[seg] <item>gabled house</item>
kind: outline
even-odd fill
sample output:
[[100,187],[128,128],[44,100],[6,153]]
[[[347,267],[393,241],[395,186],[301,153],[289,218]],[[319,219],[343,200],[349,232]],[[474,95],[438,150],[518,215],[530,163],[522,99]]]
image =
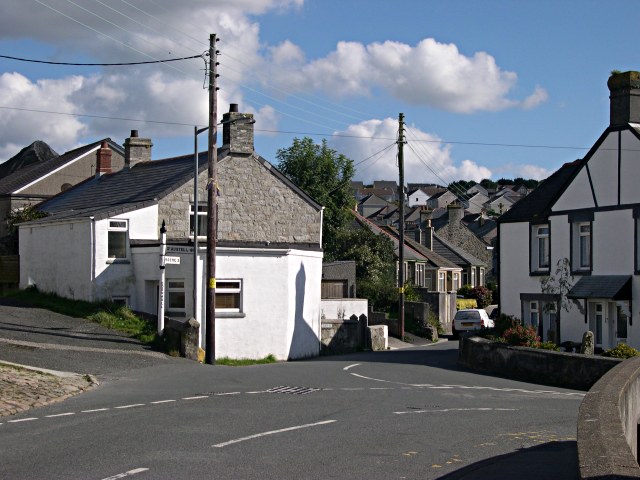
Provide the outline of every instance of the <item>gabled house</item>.
[[426,193],[426,191],[421,188],[419,188],[409,191],[408,195],[408,203],[407,201],[409,207],[422,206],[426,206],[427,202],[430,197],[430,195]]
[[485,194],[479,191],[469,193],[469,196],[465,203],[466,203],[466,209],[469,213],[478,214],[486,210],[485,204],[489,201],[489,197]]
[[[97,176],[41,204],[48,217],[20,225],[21,289],[36,284],[39,289],[72,298],[92,301],[106,299],[128,304],[133,310],[155,315],[163,312],[166,316],[184,320],[194,316],[201,324],[201,339],[206,339],[204,297],[206,289],[206,248],[202,242],[194,252],[194,226],[198,225],[198,238],[204,243],[207,218],[206,213],[208,178],[206,152],[198,155],[198,190],[194,189],[195,155],[151,161],[151,140],[138,137],[135,131],[125,142],[125,167],[119,172]],[[232,104],[230,111],[223,116],[223,145],[218,150],[218,216],[215,289],[216,294],[215,357],[260,358],[270,354],[281,360],[318,355],[320,350],[320,306],[322,263],[322,207],[254,151],[252,115],[238,113],[236,104]],[[165,266],[166,282],[161,283],[161,227],[164,223],[166,230],[166,253],[173,261]]]
[[39,203],[95,175],[98,167],[98,152],[103,142],[107,143],[111,151],[110,163],[103,162],[102,168],[104,172],[118,171],[124,166],[124,149],[107,138],[102,140],[77,148],[58,156],[45,142],[38,141],[27,147],[6,162],[2,164],[4,174],[0,179],[0,238],[8,233],[7,226],[5,219],[11,211]]
[[637,184],[640,168],[640,72],[613,73],[608,82],[610,93],[610,123],[584,158],[564,165],[499,219],[499,261],[500,309],[502,313],[516,316],[535,328],[543,339],[559,342],[569,341],[580,342],[585,331],[593,331],[597,348],[606,349],[623,342],[640,349],[640,315],[637,308],[640,300],[640,191]]
[[475,193],[480,193],[484,195],[488,198],[489,196],[488,190],[485,188],[480,184],[476,184],[471,187],[467,189],[466,193],[470,195],[474,194]]
[[490,198],[483,206],[488,211],[493,212],[497,215],[501,215],[509,210],[521,197],[510,189],[506,188],[500,191]]
[[444,191],[440,192],[433,195],[427,200],[427,206],[431,209],[444,208],[457,200],[457,196],[449,190]]
[[360,201],[358,202],[357,209],[358,213],[364,217],[368,217],[377,212],[387,207],[391,207],[394,205],[382,198],[378,196],[373,194],[369,194]]

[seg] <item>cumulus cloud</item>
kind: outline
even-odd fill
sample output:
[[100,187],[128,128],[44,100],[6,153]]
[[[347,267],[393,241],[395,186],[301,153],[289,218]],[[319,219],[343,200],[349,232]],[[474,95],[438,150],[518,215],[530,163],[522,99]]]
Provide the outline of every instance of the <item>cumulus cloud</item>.
[[553,172],[553,171],[537,165],[527,164],[519,164],[509,163],[501,166],[495,173],[500,176],[506,178],[516,178],[521,177],[527,179],[541,180],[550,176]]
[[[355,179],[370,183],[376,180],[392,180],[398,178],[397,148],[395,142],[397,135],[398,124],[396,119],[387,118],[383,120],[374,119],[352,125],[342,132],[337,132],[330,142],[332,147],[353,160],[356,165]],[[404,148],[404,169],[406,182],[415,183],[436,183],[445,185],[460,179],[480,181],[485,178],[491,178],[492,173],[489,169],[470,160],[465,160],[456,166],[451,155],[451,146],[445,143],[436,135],[424,132],[414,127],[408,127],[406,133],[407,144]]]
[[469,57],[462,54],[454,44],[444,44],[430,38],[421,41],[416,46],[390,41],[366,45],[356,42],[339,42],[335,50],[323,58],[309,61],[288,41],[270,50],[270,60],[264,67],[273,69],[268,79],[283,88],[300,92],[312,89],[336,96],[370,95],[377,89],[382,89],[406,103],[429,106],[459,113],[471,113],[479,111],[496,111],[515,107],[532,108],[547,100],[547,92],[541,87],[537,87],[531,95],[522,101],[509,99],[508,95],[517,82],[517,73],[501,70],[492,56],[485,52],[478,52]]

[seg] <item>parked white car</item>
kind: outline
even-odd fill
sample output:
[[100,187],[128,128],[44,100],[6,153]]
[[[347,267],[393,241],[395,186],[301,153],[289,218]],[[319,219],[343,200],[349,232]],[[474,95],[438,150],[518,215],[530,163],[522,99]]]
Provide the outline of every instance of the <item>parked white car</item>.
[[490,319],[485,309],[464,309],[456,312],[454,319],[452,328],[454,337],[457,337],[460,332],[464,332],[486,328],[490,328],[494,327],[494,321]]

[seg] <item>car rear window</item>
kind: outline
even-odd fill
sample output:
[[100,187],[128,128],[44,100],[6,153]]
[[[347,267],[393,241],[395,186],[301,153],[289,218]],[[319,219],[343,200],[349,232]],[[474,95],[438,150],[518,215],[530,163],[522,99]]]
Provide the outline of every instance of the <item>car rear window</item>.
[[456,321],[457,320],[476,320],[480,318],[479,312],[475,311],[458,311],[455,316]]

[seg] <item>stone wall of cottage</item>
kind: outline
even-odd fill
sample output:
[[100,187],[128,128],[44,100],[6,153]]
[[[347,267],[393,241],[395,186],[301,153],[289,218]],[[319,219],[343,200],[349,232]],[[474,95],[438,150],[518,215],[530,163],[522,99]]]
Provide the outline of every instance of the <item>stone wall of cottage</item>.
[[[321,230],[321,213],[274,175],[253,156],[230,156],[222,159],[218,165],[218,182],[219,186],[218,207],[218,241],[268,242],[275,243],[307,243],[318,244]],[[194,202],[193,181],[189,181],[182,187],[161,200],[159,206],[159,222],[165,219],[168,238],[186,238],[189,234],[189,219],[190,205]],[[208,173],[204,170],[199,177],[199,205],[206,205],[207,197],[206,182]]]

